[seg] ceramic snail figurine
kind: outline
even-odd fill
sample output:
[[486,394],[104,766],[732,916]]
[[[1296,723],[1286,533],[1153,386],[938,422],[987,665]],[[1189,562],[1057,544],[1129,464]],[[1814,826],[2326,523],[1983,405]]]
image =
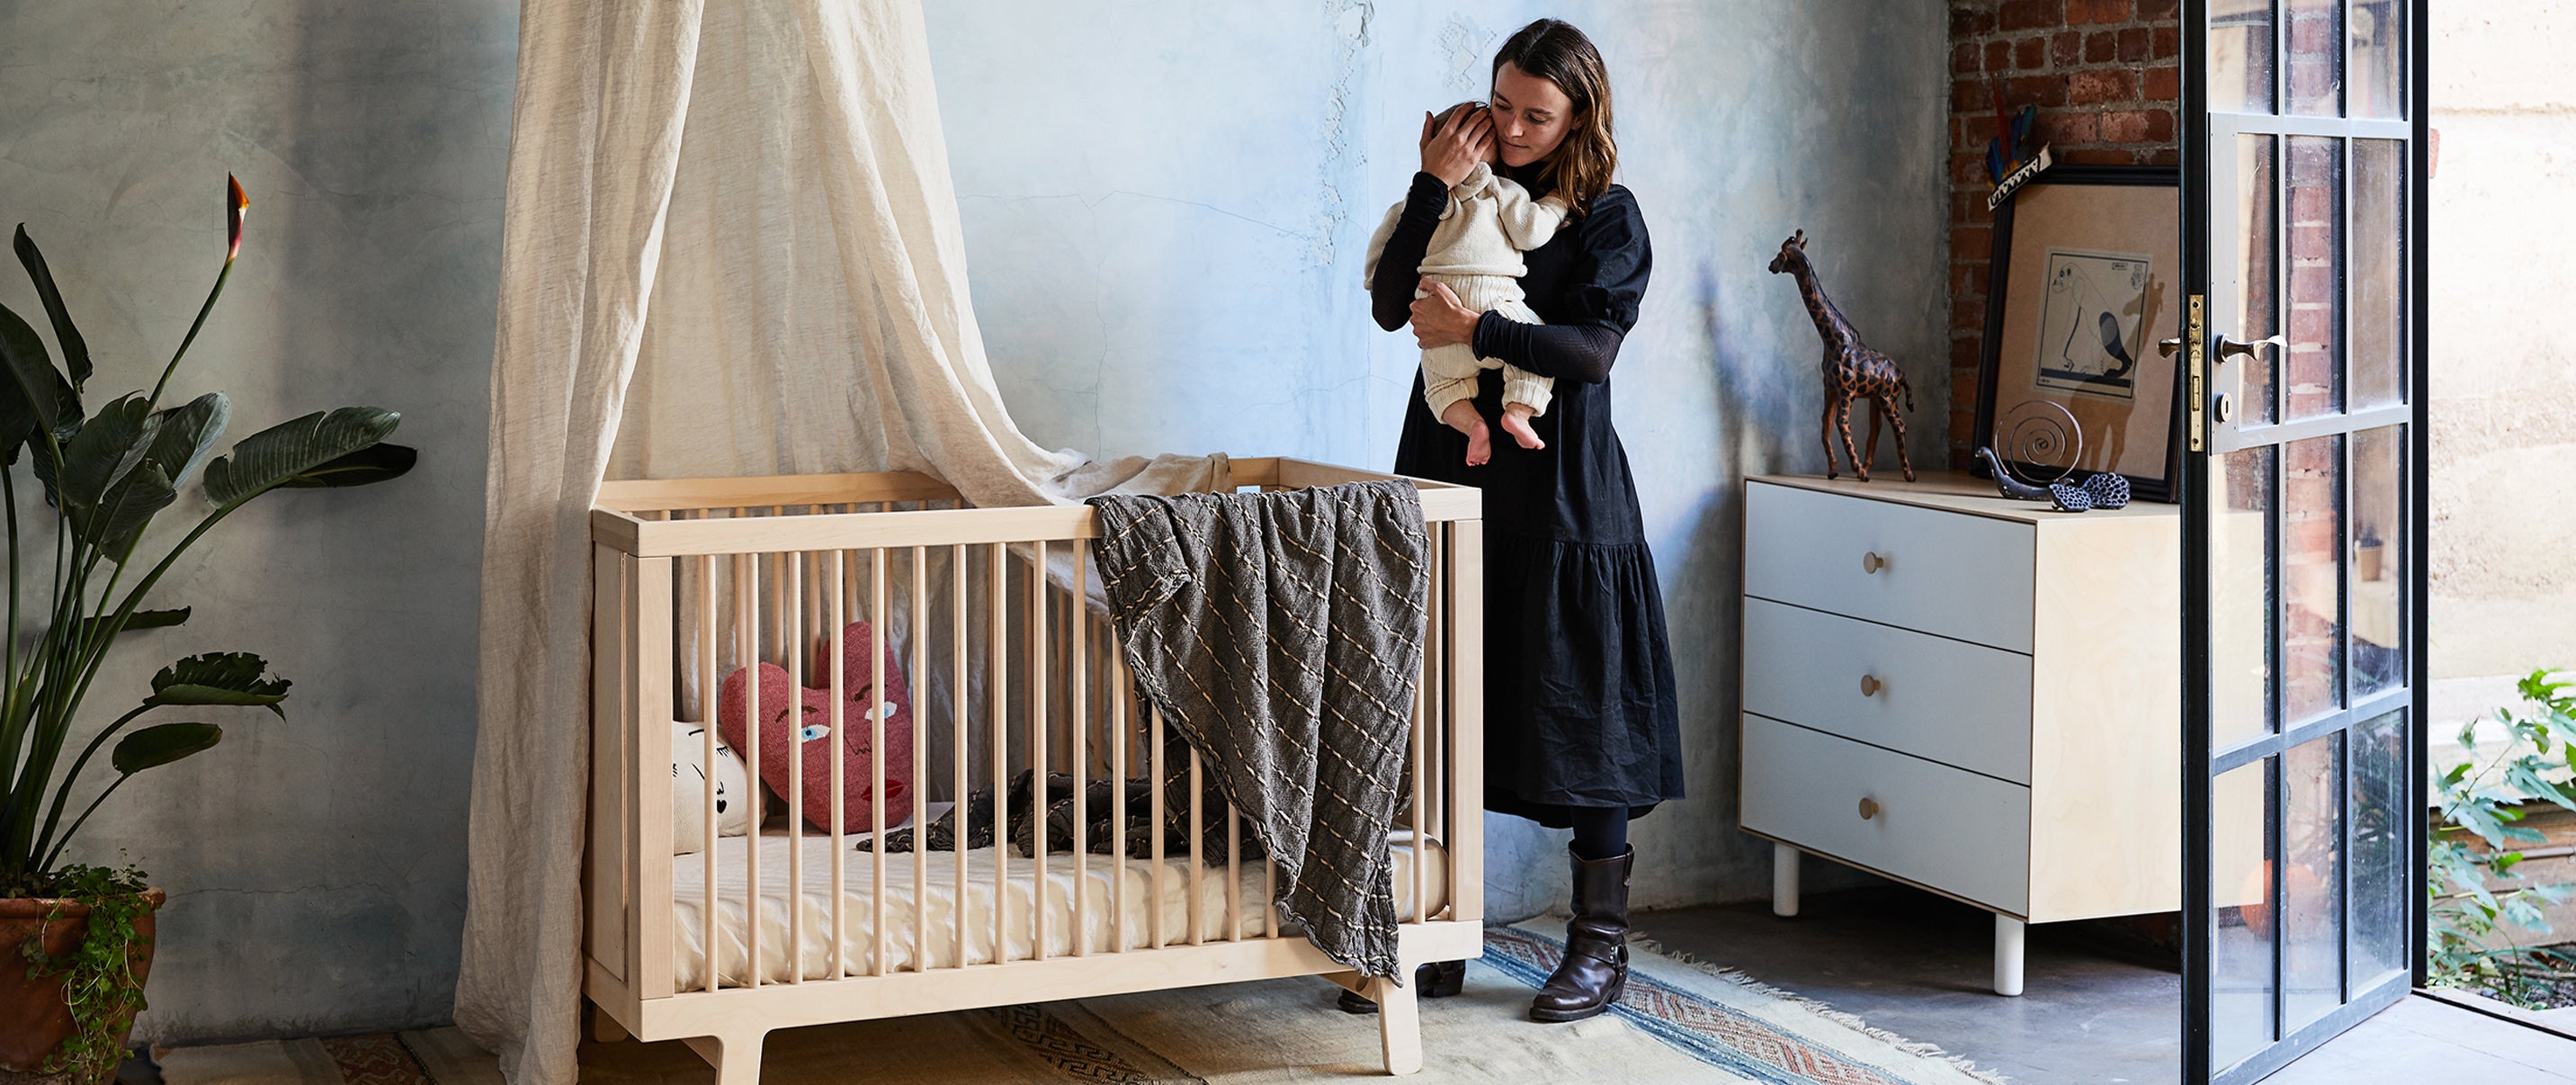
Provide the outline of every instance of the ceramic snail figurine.
[[1990,447],[1982,446],[1975,451],[1993,475],[1999,492],[2002,496],[2019,500],[2050,501],[2058,511],[2081,512],[2096,508],[2113,509],[2125,507],[2130,501],[2130,487],[2125,477],[2111,472],[2095,473],[2080,485],[2054,481],[2043,488],[2023,482],[2009,472]]

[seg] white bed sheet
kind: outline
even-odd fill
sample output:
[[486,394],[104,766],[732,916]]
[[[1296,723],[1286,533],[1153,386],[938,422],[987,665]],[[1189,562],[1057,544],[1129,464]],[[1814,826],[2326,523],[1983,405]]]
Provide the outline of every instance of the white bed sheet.
[[[803,891],[794,894],[804,929],[803,945],[791,972],[789,837],[775,831],[758,837],[721,837],[717,847],[717,965],[721,987],[747,983],[747,849],[755,838],[760,845],[760,970],[763,983],[832,978],[832,843],[828,834],[810,832],[803,838]],[[968,851],[964,893],[959,893],[955,852],[929,851],[926,883],[916,887],[912,852],[886,855],[888,972],[909,971],[923,948],[933,969],[954,962],[957,908],[966,908],[968,964],[994,961],[995,852],[988,848]],[[1163,945],[1189,942],[1190,858],[1164,860],[1159,902],[1154,895],[1154,862],[1092,854],[1085,861],[1085,952],[1108,952],[1114,939],[1128,951],[1152,945],[1152,914],[1159,903]],[[673,973],[679,991],[704,989],[706,962],[704,856],[686,853],[672,858],[675,907]],[[845,837],[843,950],[849,975],[874,972],[873,853],[856,849],[863,835]],[[1029,959],[1034,941],[1035,859],[1007,855],[1007,959]],[[1063,852],[1047,857],[1047,955],[1070,956],[1075,938],[1074,856]],[[1198,925],[1202,942],[1224,939],[1227,870],[1215,865],[1200,870]],[[1415,849],[1411,833],[1399,829],[1390,839],[1397,916],[1413,917]],[[1272,910],[1263,906],[1266,864],[1247,861],[1242,872],[1243,938],[1261,937]],[[1446,851],[1435,838],[1427,848],[1427,900],[1433,913],[1446,904]],[[917,948],[911,906],[919,898],[928,910],[926,940]],[[1116,883],[1126,882],[1124,916],[1113,917]]]

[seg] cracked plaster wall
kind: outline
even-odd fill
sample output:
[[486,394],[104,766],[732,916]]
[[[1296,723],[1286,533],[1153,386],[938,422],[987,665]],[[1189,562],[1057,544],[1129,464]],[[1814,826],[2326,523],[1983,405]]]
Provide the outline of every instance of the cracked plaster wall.
[[[1658,255],[1652,289],[1614,377],[1616,404],[1663,582],[1679,670],[1691,799],[1637,823],[1639,903],[1654,907],[1765,894],[1769,852],[1735,831],[1735,662],[1743,474],[1820,470],[1818,342],[1789,282],[1763,270],[1783,236],[1804,227],[1828,291],[1870,342],[1900,359],[1916,389],[1915,462],[1937,467],[1948,406],[1944,208],[1946,12],[1940,5],[1745,0],[1729,3],[1280,3],[1221,6],[1162,0],[1086,8],[1016,0],[928,6],[934,64],[963,213],[977,310],[1000,384],[1020,424],[1042,443],[1114,453],[1169,451],[1296,455],[1388,467],[1418,356],[1408,335],[1377,331],[1359,285],[1366,238],[1414,173],[1422,112],[1485,94],[1489,58],[1511,31],[1542,14],[1568,19],[1594,37],[1611,69],[1625,183],[1638,194]],[[1566,888],[1561,835],[1490,817],[1489,906],[1497,916],[1529,914],[1561,902]]]
[[[1673,617],[1693,798],[1639,824],[1641,905],[1756,897],[1766,886],[1767,853],[1733,831],[1733,684],[1741,475],[1817,468],[1815,340],[1788,283],[1761,271],[1782,235],[1804,227],[1830,292],[1863,333],[1909,368],[1921,403],[1915,457],[1936,463],[1944,413],[1942,196],[1944,11],[1846,0],[1709,3],[1125,3],[925,2],[984,333],[1013,411],[1038,440],[1106,453],[1221,450],[1387,465],[1416,357],[1406,337],[1375,331],[1358,284],[1365,237],[1410,176],[1421,111],[1482,94],[1490,52],[1526,19],[1554,13],[1595,34],[1615,78],[1626,182],[1642,200],[1659,255],[1655,285],[1619,368],[1617,401]],[[180,653],[254,648],[297,682],[290,721],[242,726],[201,763],[136,781],[84,830],[90,859],[139,862],[175,893],[140,1037],[166,1042],[376,1030],[445,1020],[458,952],[485,418],[517,7],[506,0],[213,0],[179,7],[137,3],[0,5],[0,212],[44,241],[101,360],[100,392],[138,385],[183,328],[221,246],[215,179],[236,170],[254,195],[247,256],[181,387],[233,393],[239,432],[341,402],[399,407],[424,466],[396,486],[256,504],[172,576],[164,598],[200,608],[188,627],[141,637],[100,679],[102,706]],[[1562,838],[1495,817],[1489,897],[1495,915],[1527,914],[1563,898]],[[33,298],[14,274],[0,274],[0,300],[29,313]]]

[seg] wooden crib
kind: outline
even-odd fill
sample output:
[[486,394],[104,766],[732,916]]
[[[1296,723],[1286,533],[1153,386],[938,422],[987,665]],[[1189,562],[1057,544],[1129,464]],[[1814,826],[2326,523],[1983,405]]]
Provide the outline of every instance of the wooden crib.
[[[894,852],[857,848],[989,786],[996,818],[1037,812],[1001,809],[1006,781],[1021,771],[1073,773],[1074,822],[1085,821],[1086,780],[1166,779],[1163,721],[1139,705],[1105,619],[1084,606],[1096,520],[1088,507],[967,508],[953,489],[915,472],[605,483],[595,510],[594,708],[586,898],[586,991],[601,1038],[683,1039],[717,1067],[720,1085],[754,1085],[764,1037],[771,1029],[1266,978],[1319,975],[1377,1001],[1386,1071],[1410,1074],[1423,1064],[1411,972],[1418,963],[1481,953],[1480,504],[1476,490],[1416,479],[1432,542],[1431,622],[1394,842],[1403,984],[1364,979],[1323,955],[1266,906],[1278,875],[1267,859],[1244,859],[1240,817],[1194,817],[1186,855],[1168,854],[1158,831],[1145,858],[1127,858],[1128,788],[1111,786],[1108,854],[992,849]],[[842,631],[859,618],[873,623],[910,679],[913,768],[908,810],[875,803],[864,834],[842,832],[844,795],[885,795],[883,757],[868,781],[847,780],[833,758],[830,830],[806,823],[801,743],[786,797],[746,836],[720,837],[714,787],[705,788],[702,840],[674,841],[673,721],[704,723],[704,763],[715,763],[718,686],[751,659],[788,669],[792,688],[830,689],[831,727],[872,727],[883,751],[884,713],[847,720],[845,689],[886,690],[883,651],[860,674],[845,673]],[[1277,489],[1396,477],[1290,459],[1232,460],[1237,486]],[[1224,825],[1225,865],[1201,862],[1198,832]],[[751,795],[765,797],[755,726],[743,751]],[[806,656],[826,643],[831,673],[807,675]],[[1165,789],[1151,789],[1151,825],[1163,824]]]

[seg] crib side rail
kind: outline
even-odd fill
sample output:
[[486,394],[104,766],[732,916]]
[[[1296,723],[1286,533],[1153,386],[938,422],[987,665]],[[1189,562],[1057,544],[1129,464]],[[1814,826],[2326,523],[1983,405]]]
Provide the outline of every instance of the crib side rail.
[[[1279,883],[1269,859],[1243,859],[1244,819],[1231,808],[1188,818],[1188,856],[1225,844],[1225,863],[1165,863],[1163,788],[1150,788],[1152,843],[1129,860],[1127,788],[1107,787],[1109,849],[1018,853],[1001,833],[992,849],[855,851],[855,837],[928,821],[930,795],[958,802],[984,784],[994,823],[1045,822],[1045,795],[1005,810],[1003,784],[1019,773],[1071,772],[1073,823],[1091,823],[1092,783],[1207,771],[1194,754],[1167,764],[1164,722],[1139,704],[1106,622],[1084,609],[1089,548],[1096,527],[1087,507],[836,512],[846,504],[755,507],[716,503],[693,509],[598,509],[596,642],[590,932],[592,965],[636,1000],[689,992],[846,981],[1289,937],[1266,902]],[[1407,754],[1416,771],[1397,815],[1415,837],[1405,924],[1476,924],[1481,918],[1481,535],[1473,490],[1426,484],[1432,541],[1432,618]],[[887,804],[886,757],[868,757],[853,776],[834,755],[827,778],[808,778],[805,741],[790,742],[772,834],[786,837],[783,861],[754,839],[719,857],[716,797],[706,792],[694,851],[673,858],[672,720],[704,723],[702,756],[712,765],[721,686],[754,662],[784,670],[789,698],[809,688],[830,707],[802,712],[836,736],[858,727],[870,750],[891,752],[883,713],[847,710],[856,689],[886,690],[891,668],[911,675],[911,759],[920,785]],[[1292,461],[1235,461],[1242,485],[1317,485],[1369,474]],[[682,954],[676,873],[698,887],[696,948]],[[921,888],[935,881],[988,894],[977,906],[934,907]],[[742,749],[750,797],[767,800],[759,726]],[[894,652],[851,653],[845,639],[863,618],[890,639]],[[755,721],[799,707],[763,704],[762,682],[743,682],[739,714]],[[814,496],[823,490],[700,490],[695,501],[749,493]],[[874,811],[849,828],[841,812],[864,793]],[[806,798],[826,795],[831,815],[809,825]],[[1438,841],[1445,862],[1422,862],[1424,839]],[[1137,895],[1156,905],[1129,919]],[[1186,899],[1166,915],[1166,893]]]

